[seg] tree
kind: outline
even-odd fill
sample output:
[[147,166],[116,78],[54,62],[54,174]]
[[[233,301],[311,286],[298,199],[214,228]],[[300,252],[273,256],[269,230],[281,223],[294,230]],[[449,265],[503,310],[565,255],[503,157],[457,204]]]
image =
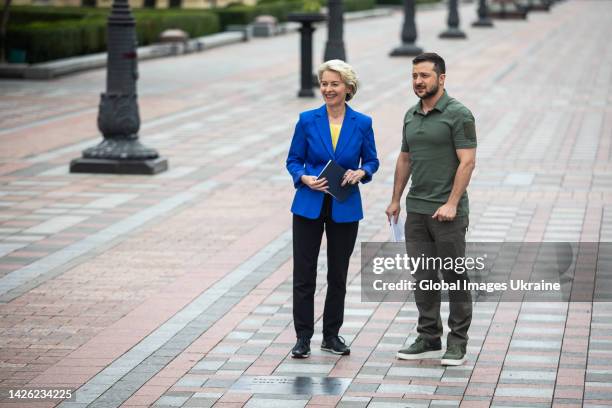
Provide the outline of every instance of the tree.
[[11,0],[5,0],[5,1],[0,22],[0,62],[6,62],[6,34],[9,16],[9,13]]

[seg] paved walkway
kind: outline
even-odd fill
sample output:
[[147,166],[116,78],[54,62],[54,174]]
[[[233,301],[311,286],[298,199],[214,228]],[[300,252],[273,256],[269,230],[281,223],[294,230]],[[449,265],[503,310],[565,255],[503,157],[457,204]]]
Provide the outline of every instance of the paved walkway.
[[[143,141],[169,158],[171,170],[153,177],[67,174],[68,162],[97,141],[96,114],[105,72],[93,71],[48,82],[0,81],[0,388],[48,386],[78,388],[75,401],[61,403],[62,407],[224,406],[275,407],[332,406],[363,407],[612,406],[612,309],[609,303],[476,303],[466,365],[446,369],[433,362],[396,361],[395,350],[413,339],[416,311],[412,303],[361,303],[358,248],[351,265],[343,336],[352,344],[352,356],[339,358],[319,351],[320,334],[315,335],[313,357],[303,362],[287,357],[294,340],[291,312],[291,243],[289,207],[293,191],[283,163],[298,112],[321,104],[319,100],[297,100],[298,36],[293,34],[176,58],[141,62],[139,89]],[[476,114],[479,139],[478,167],[470,188],[472,207],[469,241],[612,241],[612,93],[611,1],[577,0],[557,4],[550,13],[531,14],[528,21],[496,21],[496,29],[471,29],[475,3],[461,8],[468,41],[443,41],[437,38],[446,18],[443,9],[419,13],[419,44],[447,58],[449,93],[464,102]],[[366,218],[360,225],[359,242],[388,239],[384,210],[389,199],[404,110],[416,101],[410,87],[410,59],[389,59],[386,54],[399,43],[400,14],[387,17],[348,23],[346,29],[348,56],[364,83],[352,106],[373,116],[381,167],[373,182],[364,188]],[[31,401],[0,406],[48,407],[56,403]],[[320,318],[324,291],[320,278],[315,311]],[[325,29],[317,30],[315,55],[321,55]],[[327,395],[336,388],[346,388],[342,395]],[[310,394],[299,394],[301,386],[310,387]]]

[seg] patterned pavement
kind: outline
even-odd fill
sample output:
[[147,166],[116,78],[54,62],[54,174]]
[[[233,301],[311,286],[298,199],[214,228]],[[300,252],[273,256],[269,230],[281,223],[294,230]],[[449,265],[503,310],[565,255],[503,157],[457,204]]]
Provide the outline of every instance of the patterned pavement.
[[[342,358],[318,351],[325,279],[319,279],[316,301],[317,322],[311,359],[295,362],[288,355],[294,339],[291,311],[291,184],[283,163],[298,112],[320,105],[320,100],[297,100],[298,36],[291,34],[174,58],[140,63],[139,95],[143,142],[158,149],[170,162],[170,171],[153,177],[68,174],[68,162],[100,139],[94,122],[105,73],[98,70],[46,82],[0,80],[0,389],[53,387],[77,389],[76,397],[59,407],[202,407],[217,406],[280,407],[329,406],[358,407],[612,407],[612,308],[609,303],[488,302],[476,303],[466,365],[444,368],[435,361],[412,362],[395,360],[395,351],[415,338],[416,309],[412,303],[361,303],[358,245],[351,263],[343,335],[351,345],[352,356]],[[475,112],[479,142],[477,169],[469,189],[471,202],[469,241],[612,241],[612,90],[611,2],[596,0],[559,2],[550,13],[532,13],[527,21],[496,21],[494,30],[470,28],[476,4],[462,5],[461,14],[468,41],[438,40],[446,15],[440,8],[418,12],[419,44],[446,57],[449,93]],[[347,54],[364,84],[351,106],[373,117],[381,169],[363,190],[366,216],[360,226],[358,242],[387,240],[389,233],[384,212],[389,199],[403,113],[416,99],[410,88],[410,59],[388,59],[388,52],[399,44],[400,14],[346,23]],[[59,401],[0,402],[1,407],[51,407]],[[325,29],[315,32],[315,56],[322,55]]]

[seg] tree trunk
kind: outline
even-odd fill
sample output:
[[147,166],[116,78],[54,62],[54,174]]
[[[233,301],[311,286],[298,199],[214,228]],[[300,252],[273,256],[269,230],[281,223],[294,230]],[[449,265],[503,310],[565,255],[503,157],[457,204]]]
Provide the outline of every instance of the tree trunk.
[[8,22],[9,10],[11,6],[11,0],[4,0],[4,6],[2,9],[2,15],[0,21],[0,62],[6,62],[6,29]]
[[9,13],[11,0],[5,0],[0,22],[0,62],[6,62],[6,34],[9,17]]

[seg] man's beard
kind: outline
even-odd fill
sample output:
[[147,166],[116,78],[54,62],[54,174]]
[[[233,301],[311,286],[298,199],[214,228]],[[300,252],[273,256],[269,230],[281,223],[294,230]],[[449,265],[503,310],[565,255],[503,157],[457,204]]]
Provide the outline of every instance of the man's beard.
[[430,98],[437,94],[437,93],[439,89],[439,86],[436,82],[432,88],[431,90],[427,91],[426,92],[423,96],[419,96],[415,91],[415,93],[421,100],[425,100]]

